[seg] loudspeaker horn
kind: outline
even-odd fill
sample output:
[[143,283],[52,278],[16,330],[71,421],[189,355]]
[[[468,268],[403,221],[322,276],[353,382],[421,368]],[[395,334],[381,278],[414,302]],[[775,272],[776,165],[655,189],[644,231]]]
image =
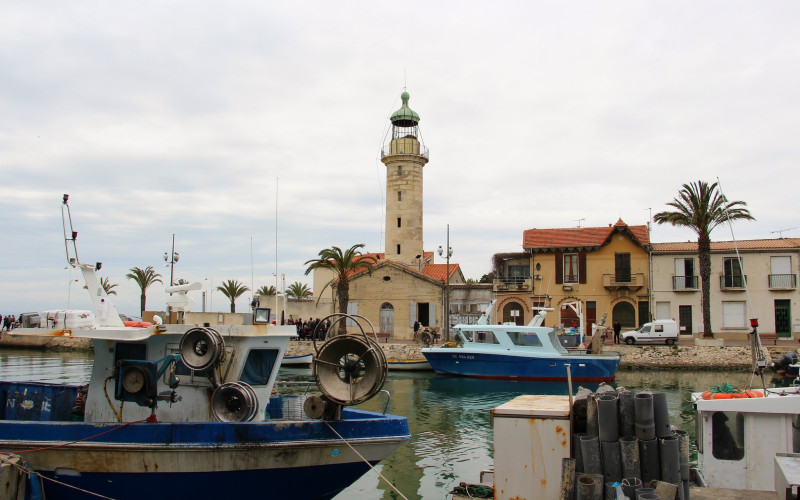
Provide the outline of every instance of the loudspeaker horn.
[[224,358],[225,352],[224,340],[219,333],[210,328],[200,327],[196,327],[191,329],[185,333],[181,339],[180,346],[181,361],[192,370],[203,371],[214,366]]
[[243,422],[250,421],[255,417],[258,412],[258,400],[255,392],[251,386],[244,382],[231,382],[220,385],[213,393],[211,403],[211,409],[214,416],[219,422]]
[[332,402],[342,405],[355,405],[370,399],[383,387],[388,369],[384,352],[379,345],[365,336],[345,335],[331,338],[319,348],[313,364],[313,372],[318,388]]

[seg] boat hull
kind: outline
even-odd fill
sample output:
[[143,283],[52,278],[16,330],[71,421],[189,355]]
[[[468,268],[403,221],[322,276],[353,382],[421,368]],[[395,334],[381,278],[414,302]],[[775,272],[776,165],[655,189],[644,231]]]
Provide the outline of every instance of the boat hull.
[[404,360],[390,359],[386,361],[389,371],[431,371],[432,367],[428,361],[424,359],[422,360]]
[[314,356],[310,352],[309,354],[293,356],[284,356],[281,362],[281,366],[286,367],[291,367],[306,368],[310,367],[313,362]]
[[228,498],[235,490],[237,498],[331,498],[369,470],[369,465],[346,444],[352,445],[371,465],[379,462],[410,438],[406,418],[353,410],[344,410],[343,420],[328,422],[313,420],[291,421],[284,420],[253,423],[167,423],[99,424],[55,422],[0,421],[0,449],[19,454],[34,470],[67,486],[45,480],[43,484],[47,499],[74,499],[95,498],[74,488],[118,499],[195,498]]
[[567,365],[570,366],[572,380],[576,382],[608,382],[614,379],[620,361],[618,356],[598,356],[588,355],[580,356],[534,357],[496,353],[465,352],[460,349],[435,348],[422,351],[437,374],[478,378],[547,381],[567,381]]

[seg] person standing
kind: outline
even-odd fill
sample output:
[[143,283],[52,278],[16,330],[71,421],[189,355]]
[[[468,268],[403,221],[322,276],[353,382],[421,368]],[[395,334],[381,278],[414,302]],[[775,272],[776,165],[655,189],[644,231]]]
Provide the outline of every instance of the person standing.
[[621,324],[616,319],[613,323],[614,339],[614,343],[617,344],[619,343],[619,337],[621,330]]
[[414,334],[413,338],[416,342],[417,339],[417,336],[420,328],[420,324],[418,320],[415,320],[414,325],[413,323]]

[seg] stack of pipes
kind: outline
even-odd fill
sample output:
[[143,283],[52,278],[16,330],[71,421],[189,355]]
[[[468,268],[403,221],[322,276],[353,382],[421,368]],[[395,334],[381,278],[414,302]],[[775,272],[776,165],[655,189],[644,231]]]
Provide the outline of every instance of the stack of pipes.
[[635,393],[622,389],[618,391],[610,386],[601,385],[595,393],[582,389],[577,395],[572,409],[574,421],[571,458],[565,459],[562,483],[562,500],[601,500],[606,499],[655,500],[663,497],[664,493],[672,499],[689,500],[689,438],[686,432],[670,427],[666,393],[646,392]]

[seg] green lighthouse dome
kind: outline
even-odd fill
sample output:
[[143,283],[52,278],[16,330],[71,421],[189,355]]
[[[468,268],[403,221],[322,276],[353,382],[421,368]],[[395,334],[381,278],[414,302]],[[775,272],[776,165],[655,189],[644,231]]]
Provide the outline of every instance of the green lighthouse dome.
[[396,111],[391,115],[390,119],[393,125],[400,127],[412,127],[417,126],[420,120],[420,116],[414,111],[408,107],[409,94],[405,91],[401,94],[402,104],[401,108]]

